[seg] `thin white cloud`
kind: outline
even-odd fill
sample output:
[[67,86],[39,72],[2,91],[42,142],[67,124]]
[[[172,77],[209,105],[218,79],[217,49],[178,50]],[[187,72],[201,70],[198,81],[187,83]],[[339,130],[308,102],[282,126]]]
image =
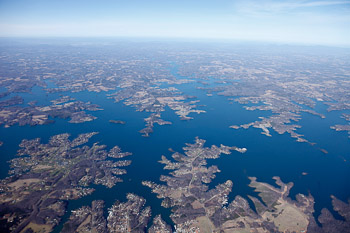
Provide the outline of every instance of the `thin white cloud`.
[[287,2],[274,3],[273,6],[274,9],[281,10],[302,8],[321,7],[328,6],[345,5],[349,5],[350,7],[350,1],[310,1],[312,2],[304,1],[295,1],[291,2],[289,1],[285,1]]
[[298,7],[313,7],[324,6],[341,5],[349,5],[350,7],[350,1],[316,1],[314,2],[306,2],[298,4],[297,8]]
[[296,1],[297,0],[291,1],[292,0],[282,1],[251,1],[242,1],[235,5],[236,10],[240,13],[247,15],[256,16],[260,16],[272,14],[279,14],[286,13],[297,10],[297,11],[301,10],[312,11],[317,9],[315,8],[324,7],[337,6],[345,10],[350,10],[350,1],[306,1],[302,0]]

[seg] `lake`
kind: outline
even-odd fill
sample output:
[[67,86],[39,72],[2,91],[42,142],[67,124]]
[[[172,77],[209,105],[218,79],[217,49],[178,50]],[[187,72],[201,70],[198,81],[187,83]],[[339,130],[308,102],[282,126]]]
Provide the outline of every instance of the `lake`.
[[[196,89],[200,84],[190,83],[175,86],[186,94],[197,96],[200,101],[198,105],[207,113],[189,115],[195,119],[187,121],[180,120],[171,109],[167,108],[161,115],[164,120],[171,121],[173,125],[155,126],[154,131],[149,138],[142,137],[138,131],[145,127],[143,119],[150,113],[136,111],[133,107],[114,102],[106,96],[109,92],[94,93],[86,91],[75,93],[46,94],[42,87],[35,87],[31,93],[21,94],[26,103],[33,100],[39,100],[38,104],[48,104],[50,100],[59,98],[59,94],[68,95],[82,101],[90,101],[101,106],[104,110],[90,113],[98,118],[94,121],[77,124],[69,124],[68,120],[56,119],[54,124],[33,126],[20,126],[16,125],[9,128],[0,127],[0,140],[5,143],[0,149],[0,178],[6,177],[9,169],[7,161],[15,157],[18,146],[22,139],[42,138],[42,142],[47,142],[50,136],[68,132],[73,138],[82,133],[96,131],[100,133],[89,140],[90,146],[95,142],[107,145],[107,150],[118,144],[124,152],[132,152],[132,165],[126,168],[127,174],[122,177],[124,181],[111,189],[100,186],[92,186],[97,189],[92,195],[70,202],[63,222],[69,217],[70,211],[85,205],[90,205],[92,200],[101,199],[105,200],[107,209],[117,200],[126,201],[126,193],[131,192],[144,197],[152,208],[152,215],[162,214],[163,218],[170,224],[169,210],[160,206],[161,202],[149,188],[142,186],[141,181],[150,180],[159,183],[160,175],[167,174],[168,170],[163,170],[163,165],[158,162],[162,155],[171,156],[170,148],[181,153],[185,143],[193,143],[196,136],[206,140],[206,146],[218,145],[245,147],[249,150],[244,155],[234,151],[231,155],[223,155],[218,159],[208,161],[209,165],[216,164],[221,171],[209,186],[212,187],[229,179],[233,181],[234,185],[230,197],[231,201],[237,194],[244,197],[248,195],[257,196],[249,186],[248,177],[257,177],[259,181],[267,182],[274,185],[272,176],[279,176],[284,183],[291,182],[295,183],[290,195],[293,199],[297,193],[310,194],[315,198],[315,216],[319,215],[321,209],[325,207],[332,211],[330,194],[344,201],[350,197],[350,140],[346,132],[336,132],[329,127],[339,122],[344,125],[345,121],[339,117],[344,111],[332,112],[328,113],[324,104],[319,102],[316,107],[319,112],[325,114],[326,119],[306,113],[302,113],[302,120],[298,123],[303,127],[296,131],[317,145],[297,142],[287,134],[279,135],[271,130],[272,138],[261,134],[261,130],[253,128],[235,130],[228,127],[232,125],[238,125],[256,121],[258,117],[271,115],[270,111],[247,111],[238,102],[230,103],[226,97],[215,95],[207,96],[205,91]],[[119,120],[126,121],[126,125],[112,124],[108,120]],[[57,233],[61,229],[62,224],[55,229]],[[328,154],[323,153],[320,148],[327,150]],[[304,171],[308,175],[301,175]],[[176,69],[171,72],[176,74]]]

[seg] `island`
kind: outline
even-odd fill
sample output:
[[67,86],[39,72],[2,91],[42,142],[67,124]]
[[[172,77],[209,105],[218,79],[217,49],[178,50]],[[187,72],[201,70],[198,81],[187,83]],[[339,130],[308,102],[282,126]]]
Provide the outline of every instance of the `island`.
[[330,127],[330,128],[335,130],[338,131],[347,131],[349,135],[349,139],[350,137],[350,114],[342,114],[342,118],[343,118],[349,123],[346,125],[335,125]]
[[[161,113],[168,108],[184,120],[192,119],[191,114],[206,112],[197,106],[199,100],[195,97],[181,91],[177,87],[194,81],[185,77],[179,78],[172,74],[169,65],[170,57],[159,48],[149,48],[136,56],[129,49],[134,47],[128,47],[125,51],[125,45],[118,44],[110,51],[109,46],[85,47],[78,56],[74,48],[66,45],[64,50],[54,45],[51,50],[28,47],[24,52],[21,46],[14,46],[6,50],[9,54],[0,58],[0,86],[1,90],[0,99],[19,93],[31,93],[39,88],[50,98],[57,93],[64,95],[87,91],[101,94],[117,102],[121,102],[127,106],[133,106],[135,110],[149,112],[150,114],[145,120],[145,129],[140,129],[142,136],[149,136],[153,130],[153,125],[162,121],[169,122],[161,119]],[[80,104],[75,108],[81,108],[74,113],[71,108],[66,111],[51,115],[47,106],[42,106],[45,111],[36,107],[13,106],[14,103],[20,104],[22,100],[18,96],[0,103],[0,123],[7,127],[18,123],[22,125],[28,124],[32,125],[52,123],[48,117],[72,117],[71,123],[76,123],[95,120],[94,116],[88,114],[84,115],[84,109]],[[8,109],[4,110],[3,106],[11,104]],[[120,49],[125,52],[114,52]],[[103,56],[95,56],[102,52]],[[154,57],[149,60],[148,56]]]
[[182,95],[177,89],[173,87],[165,88],[154,87],[149,85],[149,84],[145,82],[143,86],[129,86],[113,94],[109,94],[109,98],[113,98],[115,102],[124,101],[123,104],[134,106],[138,111],[142,111],[151,112],[150,116],[144,119],[146,123],[146,128],[139,131],[147,138],[153,131],[154,122],[160,125],[168,125],[172,123],[161,119],[161,112],[165,111],[165,107],[168,107],[174,111],[179,116],[181,120],[189,120],[193,118],[188,116],[191,113],[196,113],[198,114],[206,112],[203,110],[198,110],[196,103],[200,100],[193,100],[188,102],[184,102],[188,99],[194,98],[192,96],[188,96]]
[[222,184],[218,184],[215,188],[209,190],[208,185],[215,177],[215,173],[220,172],[219,168],[214,165],[207,167],[207,159],[216,159],[222,154],[230,154],[232,150],[242,152],[246,151],[237,147],[219,146],[204,147],[205,140],[196,139],[194,144],[187,144],[183,148],[184,154],[177,152],[173,153],[172,161],[163,156],[160,163],[164,164],[164,169],[173,170],[167,175],[162,175],[159,180],[166,183],[161,185],[151,181],[143,181],[143,185],[148,187],[162,199],[162,207],[171,208],[171,218],[175,225],[177,232],[302,232],[326,232],[330,228],[327,224],[334,224],[339,221],[339,225],[332,232],[347,232],[349,228],[349,205],[334,198],[335,210],[345,217],[345,221],[335,220],[328,210],[323,210],[324,213],[320,216],[320,222],[326,224],[321,227],[317,225],[313,216],[314,208],[314,198],[310,195],[297,194],[295,201],[288,197],[293,183],[284,184],[279,177],[273,177],[279,188],[266,183],[258,182],[255,177],[249,177],[251,186],[259,196],[247,196],[254,204],[254,211],[250,206],[249,202],[244,198],[238,195],[229,204],[228,196],[233,186],[233,182],[229,180]]
[[311,114],[321,118],[326,118],[319,106],[325,105],[328,111],[350,110],[350,99],[348,95],[350,86],[348,81],[349,75],[349,65],[343,62],[346,55],[338,50],[330,50],[318,48],[308,49],[295,46],[285,46],[281,47],[271,46],[262,47],[253,45],[245,47],[235,46],[231,47],[198,49],[194,48],[182,53],[176,53],[175,60],[178,65],[180,75],[196,81],[197,88],[204,91],[211,96],[215,94],[226,97],[231,102],[237,102],[249,111],[264,111],[257,120],[248,122],[232,123],[232,129],[255,127],[261,129],[264,135],[270,136],[270,129],[280,134],[289,134],[299,142],[308,142],[306,138],[297,131],[302,127],[299,120],[304,119],[306,114]]
[[110,123],[119,124],[125,125],[127,123],[125,121],[117,120],[109,120]]
[[89,102],[75,101],[75,99],[68,96],[64,96],[60,98],[52,101],[52,105],[46,106],[37,106],[32,102],[27,105],[29,106],[11,106],[19,104],[24,102],[22,97],[14,97],[11,100],[15,98],[19,101],[16,102],[7,100],[8,101],[0,101],[0,125],[4,125],[6,128],[19,123],[20,126],[27,125],[32,125],[30,126],[47,124],[55,122],[50,118],[61,118],[63,119],[70,118],[69,123],[81,123],[94,120],[96,119],[96,117],[86,113],[85,110],[90,111],[96,111],[101,110],[98,105],[92,104]]
[[66,133],[52,136],[47,144],[42,144],[39,138],[28,140],[24,139],[19,146],[23,148],[18,151],[18,157],[11,160],[10,163],[11,167],[10,176],[0,181],[0,213],[1,231],[21,232],[31,228],[35,233],[39,229],[45,229],[46,232],[50,232],[60,221],[61,217],[65,211],[67,200],[77,199],[92,193],[94,189],[89,187],[92,183],[98,185],[103,185],[110,188],[123,180],[119,177],[127,172],[121,168],[130,165],[130,160],[114,160],[131,155],[129,152],[121,152],[121,149],[117,146],[108,151],[104,150],[106,146],[95,143],[91,146],[81,146],[89,141],[91,137],[97,134],[97,132],[81,134],[76,138],[69,141],[70,135]]
[[[153,45],[137,50],[134,46],[126,48],[129,43],[110,46],[81,47],[81,54],[77,55],[73,47],[65,46],[64,52],[53,45],[50,50],[29,48],[24,53],[21,46],[14,46],[8,51],[9,55],[1,57],[1,72],[0,86],[5,89],[0,94],[0,99],[12,94],[24,92],[29,94],[35,86],[43,88],[48,94],[86,91],[98,93],[106,93],[108,97],[129,106],[133,106],[137,111],[144,111],[159,115],[168,107],[183,120],[191,119],[190,113],[204,113],[197,105],[198,99],[191,100],[193,93],[185,93],[180,87],[185,84],[192,84],[210,96],[214,94],[226,96],[233,101],[240,103],[249,111],[257,110],[266,111],[268,116],[262,116],[254,121],[237,124],[233,122],[232,129],[253,127],[261,129],[263,134],[270,136],[271,129],[280,134],[287,133],[300,142],[308,142],[307,138],[297,132],[301,125],[297,123],[308,113],[322,118],[326,116],[315,107],[321,104],[328,106],[327,111],[350,110],[350,102],[347,94],[350,87],[347,81],[349,74],[349,67],[344,61],[344,54],[334,49],[329,56],[328,51],[313,49],[305,53],[298,47],[285,47],[278,49],[272,45],[262,49],[252,46],[252,49],[245,49],[238,46],[211,47],[184,49],[176,46],[171,48]],[[0,106],[21,102],[17,96],[3,102]],[[147,133],[153,126],[149,121],[145,121]],[[173,67],[177,67],[176,71],[172,71]]]
[[[349,65],[345,63],[346,51],[308,48],[306,52],[298,46],[289,46],[245,47],[227,45],[198,47],[194,46],[184,48],[180,46],[159,46],[151,44],[141,48],[127,43],[118,43],[111,46],[78,46],[80,54],[76,54],[75,46],[65,46],[63,51],[59,46],[52,45],[48,47],[26,47],[25,53],[22,46],[10,46],[0,59],[0,87],[5,89],[0,92],[0,99],[16,93],[30,93],[34,87],[44,88],[48,95],[55,93],[75,93],[85,91],[100,93],[106,93],[108,97],[129,106],[133,106],[137,111],[145,111],[158,115],[168,107],[182,119],[190,119],[192,113],[204,113],[197,105],[198,99],[191,100],[193,93],[186,93],[180,87],[185,84],[192,84],[210,96],[214,94],[225,96],[241,104],[249,111],[258,110],[266,112],[268,116],[263,116],[251,122],[232,123],[233,129],[254,127],[261,129],[263,134],[270,136],[270,129],[280,134],[287,133],[300,142],[308,142],[307,138],[297,132],[301,126],[298,122],[308,113],[322,118],[326,116],[315,107],[321,104],[328,106],[327,111],[350,110],[350,102],[348,97],[349,83]],[[21,102],[17,96],[3,102],[0,106]],[[152,123],[145,121],[147,134],[151,133]],[[0,112],[0,116],[10,114],[7,112]],[[336,127],[340,130],[348,130],[343,127]],[[11,112],[18,110],[12,108]]]

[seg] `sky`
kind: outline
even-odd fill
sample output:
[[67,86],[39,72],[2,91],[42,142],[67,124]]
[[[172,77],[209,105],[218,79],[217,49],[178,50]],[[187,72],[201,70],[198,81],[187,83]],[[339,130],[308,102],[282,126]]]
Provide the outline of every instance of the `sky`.
[[93,0],[0,0],[0,37],[133,37],[223,39],[245,41],[263,41],[285,43],[350,46],[350,0],[230,0]]

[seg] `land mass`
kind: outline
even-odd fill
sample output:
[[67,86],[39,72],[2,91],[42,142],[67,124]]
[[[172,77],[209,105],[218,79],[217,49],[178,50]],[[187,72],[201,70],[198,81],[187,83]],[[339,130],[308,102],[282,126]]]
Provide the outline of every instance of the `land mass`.
[[109,120],[110,123],[118,124],[122,124],[123,125],[127,123],[125,121],[117,120]]
[[[119,177],[127,172],[120,168],[131,164],[131,160],[126,160],[112,161],[132,154],[127,152],[123,153],[117,145],[109,151],[103,150],[106,146],[95,143],[90,147],[85,145],[96,132],[81,134],[73,140],[69,140],[69,134],[61,134],[51,137],[47,144],[41,144],[39,138],[31,140],[23,140],[20,145],[21,149],[18,152],[18,157],[10,161],[11,167],[10,176],[2,180],[0,184],[0,201],[1,231],[21,232],[30,228],[33,230],[40,228],[44,228],[48,232],[52,230],[60,221],[60,217],[64,214],[67,200],[77,199],[92,193],[94,189],[89,187],[91,183],[102,185],[111,188],[117,183],[123,180]],[[109,157],[114,159],[107,159]]]
[[[151,216],[151,208],[148,206],[144,207],[146,200],[141,197],[131,193],[128,193],[126,202],[120,202],[118,201],[108,209],[108,216],[106,220],[103,213],[104,202],[99,200],[97,201],[93,201],[91,207],[85,206],[73,211],[68,221],[64,225],[61,233],[86,232],[112,233],[125,232],[145,232]],[[154,218],[152,226],[148,230],[149,233],[171,233],[172,231],[171,227],[164,222],[164,221],[159,214]]]
[[[47,124],[55,122],[53,120],[48,118],[61,118],[63,119],[70,118],[69,123],[81,123],[94,120],[96,117],[86,113],[85,110],[90,111],[96,111],[101,110],[98,105],[94,105],[89,102],[73,101],[76,100],[68,96],[64,96],[60,98],[50,101],[54,104],[47,106],[36,106],[33,102],[28,106],[23,107],[21,106],[11,106],[16,103],[6,104],[1,107],[1,103],[5,103],[0,101],[0,124],[7,128],[13,125],[18,124],[21,126],[26,125],[32,125],[30,126]],[[20,97],[22,104],[24,99]]]
[[330,128],[335,130],[338,131],[347,131],[349,135],[349,139],[350,137],[350,114],[342,114],[342,118],[343,118],[349,123],[346,125],[335,125],[330,127]]
[[188,144],[183,148],[184,154],[176,152],[172,155],[173,162],[162,156],[160,163],[165,165],[164,169],[174,170],[168,176],[162,175],[159,180],[167,184],[159,184],[149,181],[144,181],[143,185],[151,188],[152,192],[156,193],[158,198],[163,199],[162,206],[172,210],[171,218],[178,232],[326,232],[338,221],[337,232],[346,232],[349,228],[349,216],[347,211],[350,206],[335,198],[333,202],[336,211],[347,219],[344,221],[335,220],[328,210],[324,209],[320,219],[322,227],[318,226],[313,216],[314,208],[314,198],[310,195],[297,194],[295,201],[288,197],[290,189],[293,187],[293,183],[284,184],[279,177],[274,177],[279,188],[273,186],[266,183],[258,182],[255,177],[250,177],[250,186],[258,193],[258,197],[248,196],[254,204],[254,211],[250,206],[248,201],[241,196],[237,195],[232,202],[228,203],[228,197],[234,183],[230,180],[218,185],[213,189],[208,190],[208,185],[220,170],[214,165],[207,167],[207,159],[217,159],[221,153],[230,154],[232,149],[241,152],[246,151],[235,147],[220,146],[204,147],[205,141],[197,138],[194,144]]
[[323,104],[326,105],[328,111],[350,110],[349,87],[350,67],[348,62],[343,62],[348,53],[344,52],[319,49],[311,50],[305,48],[293,47],[276,48],[275,46],[267,47],[252,46],[248,48],[236,48],[208,48],[200,50],[193,48],[188,51],[174,52],[173,57],[179,67],[179,74],[183,76],[190,76],[192,80],[197,81],[197,88],[205,91],[210,95],[216,94],[228,97],[228,100],[240,103],[247,110],[252,111],[256,110],[265,111],[267,116],[262,116],[255,121],[231,126],[235,129],[242,128],[246,129],[250,127],[260,128],[265,136],[271,136],[270,131],[271,129],[280,134],[288,133],[299,142],[308,142],[307,138],[297,132],[302,127],[298,122],[304,117],[305,113],[314,115],[321,118],[326,117],[317,107]]

